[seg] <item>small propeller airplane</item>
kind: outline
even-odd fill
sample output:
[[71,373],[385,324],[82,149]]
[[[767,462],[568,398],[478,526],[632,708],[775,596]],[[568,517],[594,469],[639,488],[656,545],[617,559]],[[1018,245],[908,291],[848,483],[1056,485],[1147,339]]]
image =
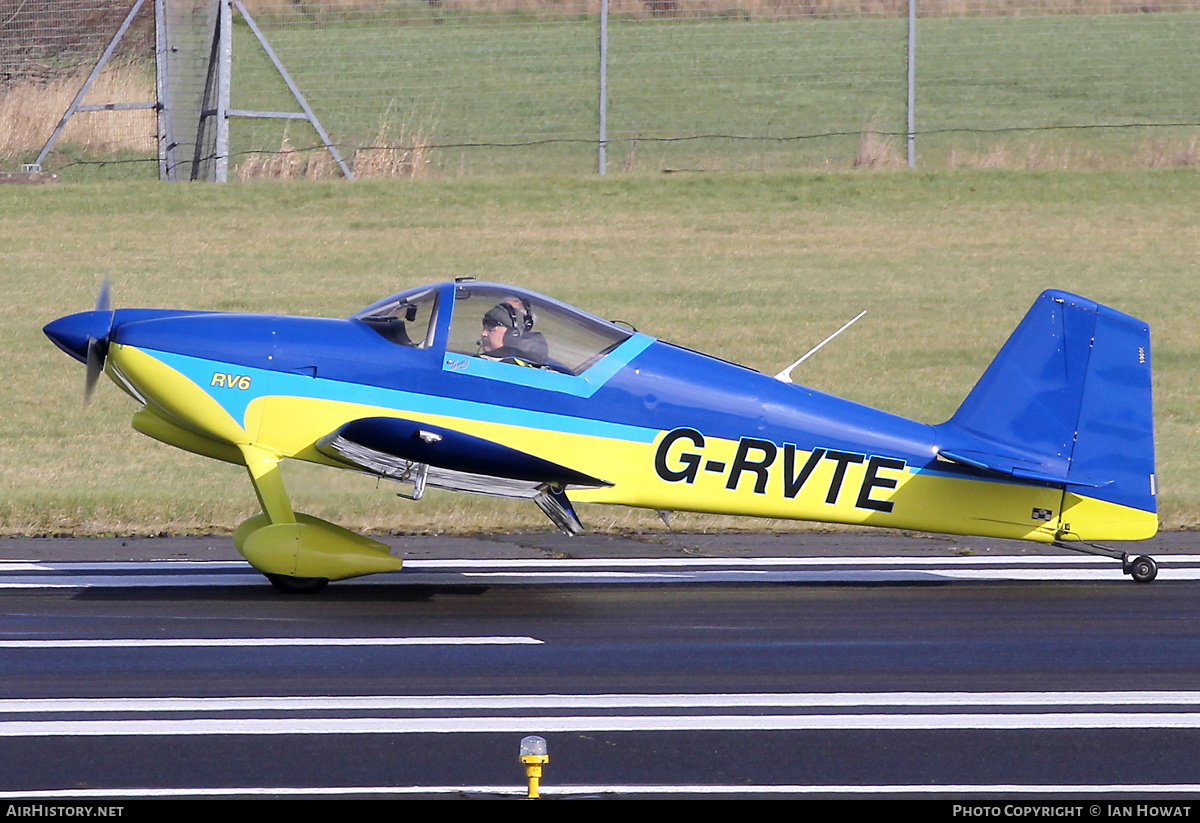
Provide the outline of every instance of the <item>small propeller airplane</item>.
[[168,445],[246,467],[263,512],[238,526],[233,541],[246,560],[284,593],[314,593],[330,581],[402,568],[384,544],[292,509],[279,469],[285,458],[360,471],[404,484],[402,496],[419,499],[429,487],[533,500],[563,532],[584,530],[572,504],[586,501],[670,511],[708,512],[1026,540],[1109,556],[1137,581],[1148,582],[1157,575],[1156,561],[1098,543],[1147,539],[1157,532],[1149,328],[1144,322],[1070,293],[1042,293],[954,416],[937,426],[916,422],[791,383],[790,370],[772,376],[653,338],[522,288],[464,278],[397,293],[342,319],[148,309],[112,309],[107,279],[95,310],[62,317],[43,329],[58,347],[87,365],[87,394],[103,372],[140,404],[133,428]]

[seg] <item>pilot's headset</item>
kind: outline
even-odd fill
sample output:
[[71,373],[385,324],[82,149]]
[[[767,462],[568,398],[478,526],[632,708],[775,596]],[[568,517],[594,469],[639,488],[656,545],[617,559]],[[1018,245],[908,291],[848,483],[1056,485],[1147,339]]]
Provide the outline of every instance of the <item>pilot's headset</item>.
[[486,313],[485,317],[505,327],[504,346],[517,346],[525,335],[531,331],[536,321],[536,317],[528,300],[522,297],[516,297],[508,299],[520,301],[521,307],[517,308],[507,300],[496,305]]

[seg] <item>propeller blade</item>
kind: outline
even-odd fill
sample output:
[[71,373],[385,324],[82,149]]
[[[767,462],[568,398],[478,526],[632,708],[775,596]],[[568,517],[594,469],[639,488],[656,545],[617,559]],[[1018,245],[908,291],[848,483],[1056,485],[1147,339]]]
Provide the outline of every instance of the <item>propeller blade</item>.
[[89,336],[87,348],[86,371],[84,394],[85,402],[89,401],[97,383],[100,375],[103,371],[107,350],[107,338],[100,340]]
[[112,306],[110,280],[107,273],[103,280],[96,304],[96,311],[109,313],[108,323],[103,336],[99,339],[89,335],[87,342],[86,361],[86,371],[84,393],[85,402],[89,402],[103,369],[108,350],[108,342],[115,316]]
[[96,311],[106,311],[111,312],[112,308],[110,282],[109,274],[105,274],[97,300]]

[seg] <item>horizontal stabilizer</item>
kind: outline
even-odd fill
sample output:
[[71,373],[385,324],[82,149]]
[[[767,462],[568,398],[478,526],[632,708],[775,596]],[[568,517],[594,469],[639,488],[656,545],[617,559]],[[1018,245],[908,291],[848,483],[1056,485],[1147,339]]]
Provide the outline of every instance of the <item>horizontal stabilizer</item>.
[[1016,456],[963,449],[955,449],[939,448],[938,456],[943,459],[1015,479],[1049,483],[1063,485],[1069,483],[1094,488],[1104,484],[1072,476],[1047,470],[1042,466]]

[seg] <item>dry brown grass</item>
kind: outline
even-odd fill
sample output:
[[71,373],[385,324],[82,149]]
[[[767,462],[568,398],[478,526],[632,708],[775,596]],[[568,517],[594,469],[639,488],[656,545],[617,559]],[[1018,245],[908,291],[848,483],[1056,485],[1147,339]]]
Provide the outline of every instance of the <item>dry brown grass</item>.
[[390,124],[386,116],[372,145],[356,151],[353,160],[353,172],[357,178],[417,178],[425,176],[429,169],[428,147],[430,143],[429,137],[420,130],[410,133],[402,125],[394,138]]
[[285,134],[278,152],[254,154],[238,166],[237,178],[242,181],[253,179],[290,179],[303,176],[306,166],[306,153],[296,151]]
[[[19,83],[0,92],[0,158],[8,159],[42,148],[86,79],[87,71],[45,82],[33,80]],[[110,153],[125,150],[152,152],[156,150],[156,116],[152,109],[121,111],[79,112],[72,116],[59,142],[76,144],[90,151]],[[96,79],[83,103],[93,105],[111,103],[144,103],[156,99],[152,72],[138,66],[128,64],[109,67]]]
[[1106,153],[1086,146],[1069,144],[1050,146],[1035,142],[1025,144],[1000,144],[975,148],[951,147],[946,154],[946,166],[953,168],[1017,169],[1038,170],[1076,170],[1130,168],[1160,168],[1200,166],[1200,135],[1187,138],[1154,138],[1145,140],[1139,147]]
[[[965,150],[955,147],[948,152],[947,159],[947,165],[951,167],[980,168],[1009,168],[1014,167],[1011,159],[1012,153],[1010,146],[997,145],[988,148],[972,151]],[[1028,152],[1032,162],[1038,163],[1040,148],[1031,145]],[[1029,168],[1043,168],[1043,165],[1033,165]]]
[[277,152],[257,152],[238,165],[236,175],[238,180],[245,181],[256,179],[297,179],[320,180],[338,178],[342,174],[325,148],[303,151],[294,149],[286,133]]
[[[355,178],[417,178],[425,176],[429,168],[428,150],[429,140],[420,130],[411,135],[402,127],[394,138],[386,118],[371,146],[356,150],[351,161],[351,167]],[[263,152],[252,155],[238,166],[237,179],[244,181],[255,179],[332,179],[342,176],[328,151],[323,148],[301,151],[295,149],[285,134],[279,150],[275,152]]]
[[853,165],[857,168],[879,169],[884,168],[895,168],[905,166],[907,161],[897,151],[895,138],[885,137],[873,131],[868,130],[862,135]]
[[1150,139],[1144,143],[1135,158],[1135,165],[1146,167],[1179,167],[1200,165],[1200,136],[1196,136],[1187,141],[1160,139]]

